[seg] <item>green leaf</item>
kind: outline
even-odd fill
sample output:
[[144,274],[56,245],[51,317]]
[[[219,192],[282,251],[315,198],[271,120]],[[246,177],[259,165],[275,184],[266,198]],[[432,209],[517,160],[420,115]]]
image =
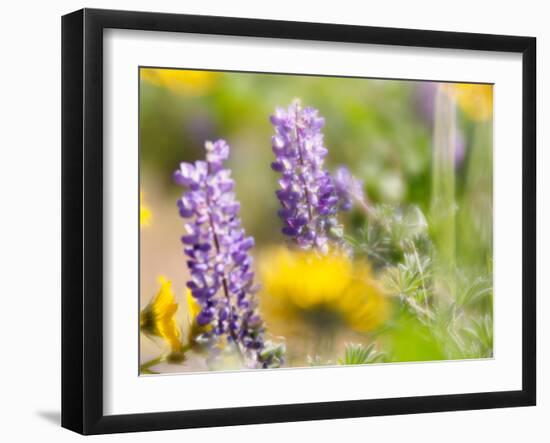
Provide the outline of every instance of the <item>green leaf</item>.
[[360,344],[352,344],[346,344],[345,351],[345,355],[343,359],[339,358],[337,362],[341,365],[359,365],[373,363],[381,361],[384,359],[385,355],[384,353],[380,353],[375,350],[375,344],[373,343],[367,346]]

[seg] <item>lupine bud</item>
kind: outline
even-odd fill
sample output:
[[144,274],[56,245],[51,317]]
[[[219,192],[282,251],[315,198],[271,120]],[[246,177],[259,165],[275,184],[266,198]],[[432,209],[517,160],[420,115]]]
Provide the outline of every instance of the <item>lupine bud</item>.
[[365,204],[365,199],[363,189],[363,183],[352,175],[350,171],[344,166],[340,166],[334,174],[334,183],[338,200],[339,209],[343,211],[349,211],[355,203]]

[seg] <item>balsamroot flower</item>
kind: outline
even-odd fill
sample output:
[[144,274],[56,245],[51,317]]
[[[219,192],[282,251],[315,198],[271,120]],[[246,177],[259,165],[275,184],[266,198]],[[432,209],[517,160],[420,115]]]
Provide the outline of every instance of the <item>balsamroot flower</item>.
[[174,69],[141,68],[140,72],[141,76],[141,81],[160,87],[167,88],[170,92],[190,96],[195,96],[202,95],[209,92],[215,85],[218,81],[220,76],[219,73],[207,71],[201,71]]
[[321,131],[324,125],[324,120],[315,109],[310,107],[302,108],[300,101],[296,99],[287,109],[277,108],[271,119],[276,133],[272,138],[272,148],[276,159],[271,165],[273,170],[280,172],[282,176],[279,181],[279,189],[275,192],[282,206],[278,213],[285,224],[281,231],[303,249],[316,249],[324,253],[328,252],[328,237],[338,233],[336,215],[338,208],[338,199],[332,177],[323,167],[324,159],[328,152],[323,143],[323,135]]
[[492,118],[493,110],[493,85],[479,84],[455,83],[457,84],[446,84],[444,90],[448,93],[455,96],[459,106],[466,115],[471,119],[475,121],[486,121]]
[[309,341],[315,341],[322,337],[333,337],[340,332],[366,333],[378,329],[390,316],[390,302],[384,293],[381,285],[374,277],[368,262],[361,260],[353,260],[345,253],[335,253],[320,255],[312,251],[292,251],[286,248],[274,248],[262,256],[260,269],[263,285],[261,296],[262,311],[276,333],[291,337],[301,337]]
[[196,320],[202,309],[201,306],[193,296],[191,290],[187,288],[186,294],[187,308],[188,320],[190,325],[196,323]]
[[264,324],[257,311],[254,281],[253,260],[248,251],[254,246],[254,239],[245,235],[239,216],[240,206],[233,192],[234,184],[229,169],[222,169],[222,164],[229,156],[229,145],[223,140],[205,143],[207,161],[197,161],[193,164],[183,162],[174,175],[175,182],[187,189],[178,201],[180,215],[189,221],[185,224],[186,233],[181,239],[185,246],[184,251],[188,258],[187,265],[192,277],[187,284],[193,297],[201,307],[195,319],[198,325],[206,329],[201,335],[202,340],[219,344],[222,339],[239,354],[244,365],[256,367],[271,367],[279,363],[280,358],[275,361],[272,354],[265,355]]
[[149,208],[144,204],[143,199],[143,194],[144,193],[140,192],[140,225],[141,227],[145,227],[149,226],[151,222],[152,214]]
[[167,343],[170,347],[172,355],[178,355],[182,352],[181,332],[175,318],[175,315],[178,308],[171,285],[171,281],[159,276],[160,289],[158,293],[147,305],[140,313],[140,331],[148,335],[159,337]]

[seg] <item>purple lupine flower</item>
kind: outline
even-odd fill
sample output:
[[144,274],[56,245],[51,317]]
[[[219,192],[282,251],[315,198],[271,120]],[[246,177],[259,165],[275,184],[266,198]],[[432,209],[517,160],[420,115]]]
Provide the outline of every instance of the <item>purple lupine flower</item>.
[[366,205],[363,189],[363,185],[362,181],[353,176],[346,166],[342,166],[338,167],[333,176],[336,193],[338,197],[339,207],[341,211],[350,211],[354,203],[358,203],[362,206]]
[[265,358],[264,324],[257,311],[254,281],[253,260],[248,251],[254,246],[254,239],[245,235],[239,216],[239,204],[233,191],[234,185],[229,169],[223,169],[223,163],[229,156],[229,145],[223,140],[205,142],[206,161],[197,161],[193,164],[183,162],[174,174],[174,181],[187,189],[177,203],[180,215],[189,221],[184,224],[186,233],[181,239],[184,245],[184,252],[188,258],[187,265],[192,278],[186,284],[202,308],[196,319],[200,326],[209,326],[201,339],[214,341],[223,336],[234,346],[247,366],[269,367],[273,361]]
[[302,108],[299,100],[295,100],[287,109],[277,108],[271,119],[276,133],[272,138],[272,148],[276,158],[272,165],[272,169],[282,174],[276,194],[282,206],[278,213],[284,224],[282,232],[303,249],[316,249],[325,254],[328,250],[328,237],[337,225],[336,218],[338,199],[332,177],[323,167],[324,159],[328,152],[323,143],[322,129],[324,125],[324,119],[319,115],[317,110],[311,107]]

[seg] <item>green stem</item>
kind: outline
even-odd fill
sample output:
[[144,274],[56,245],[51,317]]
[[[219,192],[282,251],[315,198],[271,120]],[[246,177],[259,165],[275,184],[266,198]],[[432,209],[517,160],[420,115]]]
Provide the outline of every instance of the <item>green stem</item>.
[[423,295],[425,309],[426,309],[427,312],[429,310],[428,303],[428,295],[427,290],[425,284],[425,277],[424,273],[415,244],[411,241],[411,245],[415,260],[418,270],[420,276]]
[[453,274],[455,270],[456,256],[456,237],[455,216],[456,208],[455,185],[456,116],[456,106],[454,98],[439,87],[435,102],[435,115],[432,157],[432,181],[430,215],[432,223],[433,239],[437,250],[436,260],[438,265],[440,283],[447,282],[447,292],[441,292],[438,302],[450,303],[455,292],[455,284]]
[[140,373],[147,373],[151,367],[155,366],[165,361],[167,357],[163,355],[155,358],[147,362],[140,365]]

